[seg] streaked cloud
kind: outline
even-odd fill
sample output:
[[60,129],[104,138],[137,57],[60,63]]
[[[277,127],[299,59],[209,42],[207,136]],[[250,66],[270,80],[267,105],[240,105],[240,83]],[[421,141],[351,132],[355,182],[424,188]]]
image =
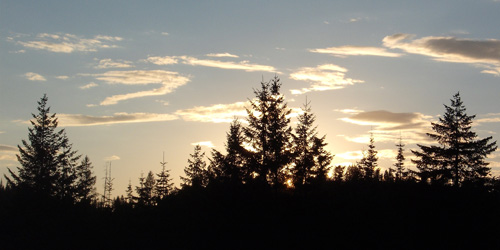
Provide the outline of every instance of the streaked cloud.
[[358,114],[365,111],[361,110],[355,109],[335,109],[334,111],[340,112],[346,114]]
[[18,152],[18,148],[17,147],[8,145],[0,144],[0,160],[11,161],[17,161],[16,153]]
[[431,36],[415,39],[415,36],[410,34],[395,34],[390,36],[386,36],[383,40],[384,46],[394,49],[400,49],[410,53],[423,55],[431,57],[438,61],[475,64],[486,69],[481,72],[500,76],[500,40],[494,39],[483,40],[465,39],[447,36]]
[[[398,141],[401,135],[407,141],[413,143],[417,143],[430,140],[425,133],[430,132],[430,130],[432,117],[424,115],[420,113],[396,113],[383,110],[371,111],[361,112],[345,118],[341,118],[342,121],[363,126],[371,126],[372,128],[371,132],[374,133],[377,141]],[[369,142],[369,134],[353,137],[341,135],[348,141],[365,144]]]
[[180,116],[183,120],[190,121],[204,122],[223,123],[229,123],[234,120],[235,117],[239,118],[246,117],[247,115],[245,107],[249,103],[245,102],[238,102],[230,104],[218,104],[210,106],[199,106],[189,109],[177,110],[174,114]]
[[500,122],[500,113],[488,113],[490,114],[481,115],[480,118],[474,121],[476,125],[479,125],[483,123],[495,123]]
[[111,116],[95,116],[79,114],[58,114],[58,119],[61,126],[69,127],[76,126],[88,126],[107,125],[129,123],[157,122],[164,121],[169,121],[179,119],[176,115],[167,114],[147,113],[116,113]]
[[42,50],[59,53],[86,52],[93,52],[105,48],[114,48],[118,46],[112,43],[123,40],[121,37],[117,37],[98,35],[91,38],[85,38],[75,35],[66,33],[66,34],[59,33],[53,34],[45,33],[41,33],[33,37],[28,35],[26,36],[18,36],[8,39],[27,48]]
[[65,80],[69,79],[69,76],[63,75],[59,75],[61,76],[57,76],[55,77],[56,79]]
[[216,146],[210,141],[199,141],[201,142],[197,142],[191,143],[191,145],[196,146],[196,145],[203,146],[210,148],[214,148]]
[[29,72],[24,75],[25,78],[31,81],[46,81],[46,78],[43,76],[39,74],[33,72]]
[[290,79],[305,81],[310,82],[310,87],[306,88],[298,89],[294,89],[290,92],[295,95],[302,94],[313,91],[320,91],[340,89],[350,85],[353,85],[357,83],[361,83],[365,82],[361,80],[357,80],[344,76],[348,69],[332,64],[325,64],[315,67],[307,67],[301,68],[290,74]]
[[108,156],[103,159],[106,161],[114,161],[122,159],[118,156],[116,155],[110,155],[112,156]]
[[189,77],[182,76],[175,72],[160,70],[135,70],[131,71],[110,71],[100,74],[93,75],[97,79],[112,84],[137,85],[161,84],[161,87],[150,90],[118,95],[114,95],[106,98],[99,105],[110,105],[117,104],[118,102],[130,99],[151,96],[158,96],[167,94],[172,92],[177,88],[184,85],[189,81]]
[[[167,65],[181,63],[186,65],[199,66],[211,67],[225,69],[243,70],[248,72],[261,71],[269,72],[278,73],[277,69],[272,66],[256,64],[251,63],[245,60],[237,62],[229,61],[224,61],[208,59],[201,59],[189,56],[167,56],[163,57],[147,57],[146,61],[159,65]],[[232,57],[235,57],[235,55],[228,54]]]
[[2,151],[13,152],[11,151],[17,152],[18,150],[18,148],[17,147],[8,145],[0,144],[0,151]]
[[97,86],[99,85],[93,82],[91,82],[87,84],[79,87],[81,89],[89,89]]
[[131,61],[121,60],[114,60],[107,58],[105,59],[103,59],[99,60],[98,65],[94,67],[97,69],[119,68],[129,68],[134,67]]
[[310,49],[309,52],[329,54],[339,57],[356,56],[371,56],[394,57],[398,57],[402,56],[402,54],[390,52],[385,49],[386,48],[373,47],[355,46],[348,45],[344,46],[336,47],[332,47],[321,49]]
[[227,53],[211,53],[206,55],[206,56],[213,57],[224,57],[239,58],[239,56],[232,54],[225,52]]

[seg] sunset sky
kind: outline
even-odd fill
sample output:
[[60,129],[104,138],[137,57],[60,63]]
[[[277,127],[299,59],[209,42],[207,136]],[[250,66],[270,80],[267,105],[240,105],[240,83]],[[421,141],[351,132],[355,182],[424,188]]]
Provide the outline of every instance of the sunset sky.
[[[369,135],[373,133],[381,168],[391,167],[395,160],[396,144],[401,136],[406,147],[406,158],[410,159],[417,143],[429,144],[425,133],[430,131],[430,123],[444,113],[443,103],[449,105],[453,95],[459,91],[469,114],[477,114],[473,128],[481,138],[491,136],[497,141],[500,136],[500,1],[488,0],[464,1],[164,1],[0,1],[0,175],[19,165],[15,156],[23,139],[27,140],[30,115],[36,112],[37,102],[46,92],[52,112],[56,113],[74,148],[91,159],[98,179],[97,190],[101,194],[105,164],[112,161],[115,195],[123,194],[129,181],[136,187],[141,173],[160,172],[163,151],[172,176],[177,184],[194,146],[199,143],[208,156],[212,147],[223,151],[229,123],[235,116],[245,121],[245,108],[262,80],[268,81],[276,75],[283,81],[282,92],[295,114],[307,99],[317,117],[318,133],[327,135],[328,148],[334,155],[334,165],[355,163],[367,147]],[[494,175],[500,175],[500,152],[496,151],[489,158]]]

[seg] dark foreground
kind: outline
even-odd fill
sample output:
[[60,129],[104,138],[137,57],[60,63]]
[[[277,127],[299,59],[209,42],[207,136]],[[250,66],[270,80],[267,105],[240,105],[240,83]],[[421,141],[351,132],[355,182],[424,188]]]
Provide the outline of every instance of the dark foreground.
[[168,198],[155,207],[132,208],[126,205],[116,206],[113,211],[86,206],[66,206],[59,203],[43,201],[33,202],[37,198],[8,194],[0,195],[1,228],[0,249],[368,249],[500,249],[500,198],[495,192],[473,189],[429,186],[413,184],[364,183],[360,184],[333,184],[317,187],[297,191],[250,187],[213,187],[200,190],[184,190]]

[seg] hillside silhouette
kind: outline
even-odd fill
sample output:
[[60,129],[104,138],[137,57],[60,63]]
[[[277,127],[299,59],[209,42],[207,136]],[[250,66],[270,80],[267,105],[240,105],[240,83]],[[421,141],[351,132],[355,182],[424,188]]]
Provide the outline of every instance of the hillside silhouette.
[[[334,155],[326,150],[326,137],[318,132],[310,101],[306,101],[293,128],[290,119],[290,111],[280,90],[281,82],[277,76],[254,90],[255,98],[251,99],[246,126],[235,118],[226,134],[225,153],[213,149],[208,157],[197,145],[189,156],[180,188],[175,188],[163,158],[161,172],[139,177],[139,186],[133,187],[130,182],[125,196],[98,195],[95,190],[95,178],[91,161],[73,149],[63,129],[57,130],[57,117],[47,105],[48,98],[45,94],[38,103],[38,114],[33,114],[28,140],[23,140],[18,155],[20,166],[16,169],[9,169],[5,184],[0,184],[1,244],[7,249],[161,249],[202,249],[211,248],[234,249],[324,249],[412,249],[490,249],[500,247],[500,213],[500,180],[492,175],[486,159],[497,147],[492,137],[480,138],[472,131],[473,115],[468,115],[458,92],[454,95],[449,106],[445,104],[445,114],[436,122],[431,124],[433,132],[427,135],[436,142],[430,145],[418,145],[419,150],[412,150],[414,170],[405,164],[403,139],[396,145],[398,152],[394,166],[379,166],[373,133],[362,159],[349,167],[331,165]],[[113,190],[112,179],[105,181],[110,195]]]

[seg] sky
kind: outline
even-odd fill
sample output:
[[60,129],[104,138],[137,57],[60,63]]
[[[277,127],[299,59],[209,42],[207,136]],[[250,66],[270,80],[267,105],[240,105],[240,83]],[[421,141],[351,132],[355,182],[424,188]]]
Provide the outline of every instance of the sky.
[[[281,91],[296,116],[306,100],[310,101],[319,134],[326,135],[327,148],[334,156],[333,165],[348,165],[356,162],[367,148],[370,134],[374,136],[380,167],[387,168],[395,163],[396,145],[401,138],[405,146],[406,166],[412,168],[410,150],[432,143],[426,135],[450,102],[453,95],[459,92],[469,115],[476,115],[473,130],[482,138],[491,136],[498,141],[500,129],[500,1],[488,0],[459,1],[138,1],[46,1],[0,0],[0,175],[17,167],[17,145],[28,138],[29,121],[42,95],[47,94],[51,112],[55,112],[74,149],[91,159],[97,179],[97,191],[102,194],[106,164],[111,164],[114,188],[113,195],[124,194],[127,184],[137,186],[140,175],[160,171],[163,157],[177,186],[195,144],[200,144],[208,157],[212,148],[224,152],[224,144],[230,123],[235,116],[244,122],[248,105],[260,83],[278,76],[283,83]],[[500,151],[495,151],[488,159],[494,175],[500,175]]]

